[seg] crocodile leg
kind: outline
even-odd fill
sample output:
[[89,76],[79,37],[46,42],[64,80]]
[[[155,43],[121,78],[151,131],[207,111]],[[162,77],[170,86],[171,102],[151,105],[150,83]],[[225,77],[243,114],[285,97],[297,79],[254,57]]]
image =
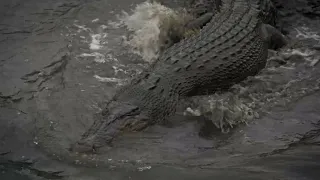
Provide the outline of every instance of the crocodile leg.
[[186,24],[185,27],[186,31],[184,36],[187,37],[188,37],[196,32],[202,28],[208,23],[209,23],[212,18],[220,9],[221,3],[222,3],[221,0],[195,0],[197,1],[192,1],[190,4],[192,5],[188,8],[190,9],[189,13],[196,17],[196,19]]
[[269,49],[273,49],[275,50],[283,47],[288,44],[288,38],[285,36],[278,30],[274,27],[268,24],[263,24],[261,27],[262,36],[267,43],[268,41],[268,47]]
[[222,4],[222,1],[220,0],[194,0],[191,2],[189,2],[190,6],[188,8],[188,12],[196,17],[200,17],[200,16],[205,14],[206,13],[210,12],[214,12],[215,14],[220,11],[220,8]]
[[196,19],[185,25],[187,26],[184,26],[188,29],[200,29],[208,23],[212,18],[214,14],[212,13],[204,13],[206,14],[202,15]]

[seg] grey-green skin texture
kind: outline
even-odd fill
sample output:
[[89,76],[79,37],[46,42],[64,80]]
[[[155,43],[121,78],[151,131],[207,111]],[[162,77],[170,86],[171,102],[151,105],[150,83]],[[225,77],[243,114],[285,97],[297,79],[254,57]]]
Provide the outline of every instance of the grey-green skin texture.
[[208,23],[206,23],[199,33],[189,38],[184,39],[165,50],[159,58],[145,71],[132,80],[129,84],[120,89],[109,103],[105,109],[96,119],[91,127],[84,133],[79,141],[71,145],[71,151],[86,153],[93,152],[97,153],[105,147],[110,147],[113,139],[123,131],[139,131],[147,127],[156,123],[163,123],[169,116],[174,114],[179,100],[183,98],[199,95],[211,94],[217,91],[225,90],[250,76],[256,75],[259,71],[265,67],[267,58],[268,49],[275,39],[277,44],[285,45],[285,40],[281,33],[270,25],[267,25],[268,21],[273,20],[272,4],[269,0],[223,0],[220,7],[219,12],[214,15]]

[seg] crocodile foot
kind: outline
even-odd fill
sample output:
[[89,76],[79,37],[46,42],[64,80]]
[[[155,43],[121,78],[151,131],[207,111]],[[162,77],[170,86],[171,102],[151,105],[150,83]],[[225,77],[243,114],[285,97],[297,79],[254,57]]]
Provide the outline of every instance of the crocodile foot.
[[278,30],[274,27],[268,24],[264,24],[261,26],[262,32],[261,30],[262,34],[261,32],[263,39],[268,42],[268,48],[276,50],[283,47],[287,45],[289,41],[289,38],[284,35]]

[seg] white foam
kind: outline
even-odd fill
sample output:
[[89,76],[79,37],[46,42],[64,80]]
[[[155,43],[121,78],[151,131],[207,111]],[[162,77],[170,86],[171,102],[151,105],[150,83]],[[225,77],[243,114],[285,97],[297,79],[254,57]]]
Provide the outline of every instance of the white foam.
[[102,48],[101,43],[100,45],[102,35],[100,34],[91,34],[91,38],[92,40],[89,46],[91,50],[98,50]]
[[[133,33],[125,43],[130,47],[132,52],[141,56],[146,62],[151,62],[158,57],[161,45],[164,45],[165,40],[170,40],[168,33],[170,27],[174,26],[172,25],[162,26],[160,25],[166,24],[170,24],[171,20],[176,22],[174,25],[179,26],[178,22],[182,23],[182,22],[186,16],[156,2],[144,2],[136,6],[131,15],[125,12],[119,18],[126,28]],[[115,24],[118,26],[120,24]]]
[[116,29],[122,26],[123,25],[123,21],[120,20],[119,22],[109,21],[108,22],[108,26],[105,27]]
[[308,62],[310,66],[315,66],[319,61],[319,57],[314,55],[317,53],[316,52],[315,50],[305,49],[306,50],[296,49],[288,49],[290,50],[286,50],[288,51],[281,53],[286,56],[299,55],[304,57],[304,60]]
[[201,114],[200,110],[196,109],[195,110],[190,107],[189,107],[185,110],[184,115],[187,115],[189,113],[194,116],[201,116]]
[[113,55],[109,53],[105,55],[102,54],[98,52],[94,52],[90,53],[83,53],[78,56],[79,57],[94,57],[94,61],[98,63],[114,62],[118,62],[118,59],[113,56]]
[[91,32],[91,29],[90,28],[86,28],[85,25],[81,25],[75,24],[73,25],[76,26],[78,29],[79,27],[78,33],[81,33],[79,32],[83,31]]
[[106,54],[106,60],[109,62],[118,62],[118,59],[115,57],[110,53]]
[[116,76],[118,73],[119,72],[124,72],[122,73],[127,74],[129,73],[125,70],[123,70],[123,69],[116,66],[112,66],[112,67],[114,70]]
[[99,21],[99,18],[95,18],[97,19],[94,19],[90,22],[94,22],[92,23],[97,22]]
[[101,25],[100,27],[103,29],[107,29],[109,27],[106,25]]
[[118,83],[116,84],[121,85],[123,84],[125,80],[117,78],[103,77],[102,77],[98,75],[94,75],[94,79],[95,77],[98,81],[103,82],[107,82]]
[[95,57],[94,61],[100,63],[105,63],[106,61],[106,59],[104,55],[100,53],[96,52],[91,52],[93,53],[83,53],[78,57]]
[[291,54],[294,55],[300,55],[306,57],[313,55],[315,52],[315,51],[306,50],[305,52],[300,51],[302,50],[296,49],[292,49]]
[[151,168],[151,166],[145,166],[144,167],[140,167],[139,166],[138,171],[142,172],[140,171],[150,170]]
[[320,37],[317,33],[317,32],[312,31],[307,27],[301,27],[300,29],[296,28],[295,28],[298,34],[295,36],[298,38],[309,39],[313,39],[319,41],[320,41]]

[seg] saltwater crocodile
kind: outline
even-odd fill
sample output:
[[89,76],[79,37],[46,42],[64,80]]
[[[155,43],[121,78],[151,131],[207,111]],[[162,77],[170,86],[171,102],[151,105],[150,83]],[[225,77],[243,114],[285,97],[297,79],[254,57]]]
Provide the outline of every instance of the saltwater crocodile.
[[107,147],[118,134],[124,130],[139,131],[153,124],[163,122],[171,115],[175,113],[176,106],[181,98],[198,95],[211,94],[217,91],[226,89],[250,76],[256,75],[259,71],[265,67],[268,51],[268,47],[275,38],[282,44],[285,44],[284,36],[277,30],[270,25],[266,25],[273,19],[273,8],[270,0],[223,0],[220,10],[201,30],[200,32],[175,44],[163,52],[156,62],[151,65],[147,70],[139,75],[123,88],[119,90],[90,128],[86,131],[78,142],[72,145],[71,150],[78,152],[94,152],[103,147]]

